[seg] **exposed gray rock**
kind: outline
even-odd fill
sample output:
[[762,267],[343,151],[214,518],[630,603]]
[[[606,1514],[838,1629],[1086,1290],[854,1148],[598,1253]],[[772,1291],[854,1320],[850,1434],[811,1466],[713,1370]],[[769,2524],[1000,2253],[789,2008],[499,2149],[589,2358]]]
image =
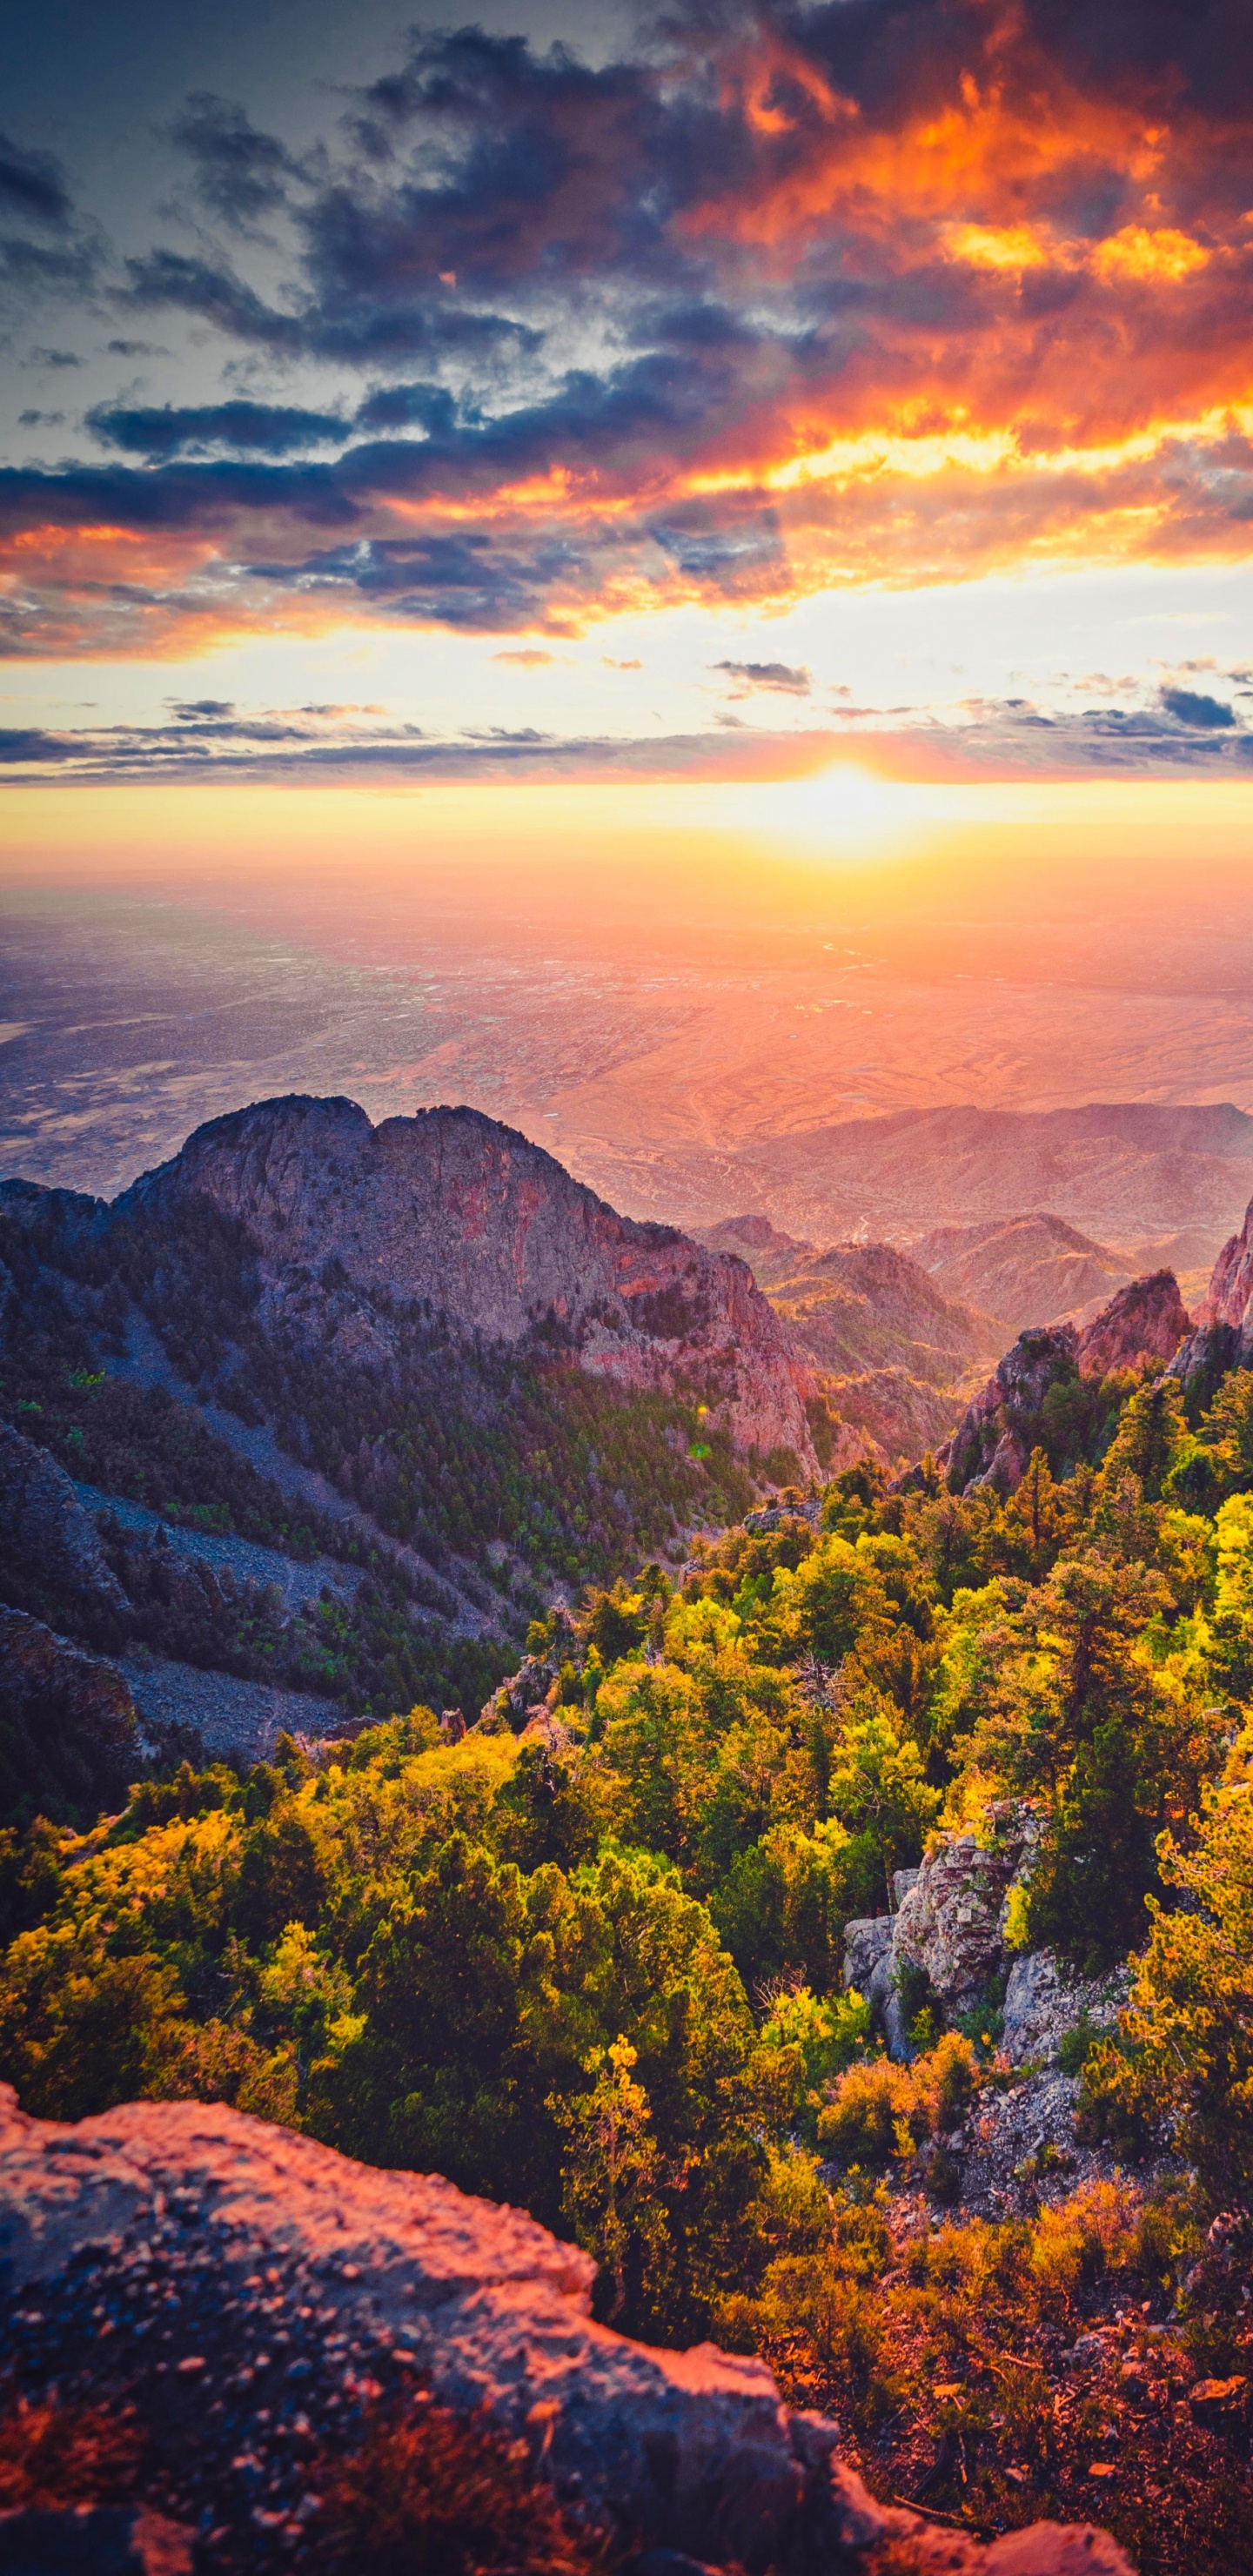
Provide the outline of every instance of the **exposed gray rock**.
[[1002,2049],[1012,2066],[1035,2060],[1054,2061],[1062,2038],[1085,2018],[1096,2027],[1112,2027],[1127,1996],[1129,1982],[1125,1970],[1104,1981],[1069,1981],[1051,1951],[1040,1951],[1017,1957],[1009,1973],[1003,2012]]
[[943,1836],[929,1850],[896,1918],[893,1945],[897,1961],[907,1960],[924,1969],[941,2000],[951,2009],[968,2009],[1003,1960],[1001,1926],[1003,1899],[1020,1860],[1027,1826],[1023,1813],[1008,1808],[995,1814],[996,1839],[985,1848],[972,1833]]
[[[876,2503],[836,2455],[836,2427],[815,2416],[789,2415],[764,2364],[701,2346],[683,2353],[646,2349],[590,2320],[591,2260],[516,2211],[471,2199],[436,2177],[380,2172],[219,2105],[133,2103],[69,2127],[23,2117],[9,2088],[0,2087],[0,2261],[11,2311],[47,2308],[91,2246],[123,2265],[151,2260],[149,2237],[176,2218],[187,2284],[213,2277],[237,2304],[217,2369],[239,2370],[247,2277],[265,2273],[267,2343],[286,2342],[411,2353],[426,2386],[458,2412],[480,2408],[513,2438],[526,2441],[559,2491],[578,2494],[634,2538],[698,2558],[812,2576],[870,2571],[883,2544],[909,2537],[917,2570],[960,2570],[962,2576],[1132,2576],[1122,2553],[1107,2535],[1046,2525],[987,2550]],[[214,2377],[203,2347],[181,2356],[178,2340],[184,2310],[173,2308],[162,2366]],[[286,2362],[308,2386],[315,2361]]]
[[885,1914],[877,1917],[852,1919],[845,1925],[845,1950],[843,1964],[843,1983],[865,1994],[876,1966],[890,1950],[893,1934],[893,1918]]

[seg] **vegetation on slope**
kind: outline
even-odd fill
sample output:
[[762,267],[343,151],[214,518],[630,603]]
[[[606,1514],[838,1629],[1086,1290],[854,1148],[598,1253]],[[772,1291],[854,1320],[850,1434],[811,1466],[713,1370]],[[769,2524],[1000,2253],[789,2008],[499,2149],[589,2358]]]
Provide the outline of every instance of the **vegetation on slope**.
[[[534,1625],[529,1644],[558,1674],[544,1708],[521,1735],[479,1727],[450,1747],[421,1705],[311,1763],[291,1742],[241,1777],[224,1765],[137,1787],[123,1814],[83,1837],[40,1823],[3,1844],[0,2055],[29,2109],[68,2118],[139,2092],[222,2096],[374,2161],[434,2169],[573,2232],[601,2258],[601,2309],[626,2328],[674,2341],[712,2331],[767,2351],[796,2393],[854,2414],[871,2471],[930,2425],[949,2444],[932,2495],[1020,2519],[1086,2472],[1098,2429],[1055,2395],[1063,2344],[1133,2301],[1159,2321],[1180,2300],[1172,2367],[1231,2366],[1247,2349],[1236,2285],[1206,2237],[1219,2212],[1238,2251],[1253,2171],[1250,1939],[1253,1869],[1253,1373],[1235,1372],[1194,1427],[1173,1380],[1126,1374],[1064,1427],[1097,1450],[1059,1477],[1040,1447],[1013,1498],[949,1493],[929,1469],[895,1494],[868,1465],[834,1478],[817,1527],[798,1509],[699,1549],[679,1584],[658,1564]],[[915,2063],[889,2065],[839,1973],[847,1920],[884,1909],[892,1871],[917,1861],[934,1827],[964,1825],[989,1838],[1025,1800],[1039,1824],[1030,1876],[1014,1895],[1014,1937],[1089,1973],[1136,1953],[1131,2009],[1114,2039],[1077,2032],[1088,2131],[1130,2158],[1176,2150],[1167,2196],[1129,2182],[1035,2219],[926,2221],[951,2195],[942,2142],[963,2112],[1010,2079],[997,2058],[998,1995],[947,2031],[935,1996],[915,1995]],[[1172,2560],[1150,2534],[1146,2566],[1220,2566],[1221,2557]]]

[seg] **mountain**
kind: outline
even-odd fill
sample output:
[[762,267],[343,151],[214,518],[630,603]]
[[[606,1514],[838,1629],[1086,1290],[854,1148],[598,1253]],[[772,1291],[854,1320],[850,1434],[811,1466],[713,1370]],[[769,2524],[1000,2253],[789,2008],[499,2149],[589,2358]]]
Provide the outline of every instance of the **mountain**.
[[1045,1112],[990,1111],[969,1107],[906,1111],[851,1120],[790,1134],[761,1136],[739,1152],[734,1177],[775,1222],[826,1241],[866,1229],[908,1243],[937,1227],[1011,1218],[1026,1210],[1042,1210],[1102,1243],[1135,1246],[1183,1229],[1200,1229],[1209,1249],[1192,1258],[1212,1258],[1223,1236],[1240,1222],[1253,1178],[1253,1117],[1229,1103],[1178,1107],[1144,1103],[1095,1103]]
[[936,1461],[946,1469],[950,1489],[961,1493],[986,1484],[1007,1495],[1019,1485],[1035,1446],[1061,1453],[1051,1464],[1074,1463],[1067,1446],[1080,1454],[1101,1416],[1103,1381],[1120,1371],[1175,1361],[1191,1325],[1172,1272],[1161,1271],[1121,1287],[1103,1310],[1081,1331],[1071,1322],[1022,1333],[967,1409],[948,1448]]
[[241,1228],[258,1269],[265,1323],[326,1357],[386,1366],[399,1348],[396,1312],[437,1311],[464,1333],[509,1348],[544,1337],[576,1354],[581,1368],[628,1388],[699,1386],[742,1452],[792,1445],[801,1461],[809,1457],[808,1426],[787,1343],[742,1262],[705,1250],[673,1229],[624,1219],[523,1136],[468,1108],[438,1108],[374,1125],[352,1101],[293,1097],[231,1114],[201,1127],[172,1161],[138,1183],[115,1204],[118,1222],[138,1214],[161,1225],[205,1204]]
[[1003,1347],[1004,1331],[992,1318],[946,1296],[918,1260],[886,1243],[842,1244],[820,1251],[777,1230],[760,1214],[727,1219],[700,1238],[710,1247],[741,1252],[792,1338],[798,1356],[811,1368],[828,1404],[852,1432],[865,1435],[891,1461],[917,1457],[948,1435],[960,1416],[972,1371],[987,1365]]
[[258,1104],[200,1128],[178,1155],[109,1203],[16,1180],[0,1186],[0,1487],[0,1600],[118,1657],[147,1729],[185,1721],[220,1750],[445,1700],[477,1714],[555,1586],[606,1580],[648,1551],[682,1554],[686,1529],[723,1523],[751,1501],[758,1472],[786,1482],[815,1471],[804,1365],[745,1264],[665,1228],[624,1220],[538,1148],[476,1112],[445,1108],[375,1126],[355,1103],[294,1098]]
[[946,1295],[964,1299],[1015,1332],[1053,1322],[1096,1299],[1103,1301],[1132,1274],[1117,1254],[1052,1215],[1038,1212],[965,1226],[937,1227],[912,1245],[913,1256]]

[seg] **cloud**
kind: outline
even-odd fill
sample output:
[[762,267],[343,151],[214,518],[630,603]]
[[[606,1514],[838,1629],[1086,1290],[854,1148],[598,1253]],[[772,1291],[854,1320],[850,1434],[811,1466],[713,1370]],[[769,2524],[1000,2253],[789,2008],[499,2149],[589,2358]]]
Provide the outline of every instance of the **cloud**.
[[1232,708],[1209,695],[1174,686],[1162,688],[1160,695],[1163,708],[1183,724],[1206,731],[1225,730],[1234,727],[1236,721]]
[[97,406],[86,415],[86,424],[98,442],[155,459],[226,451],[278,456],[345,441],[345,423],[341,415],[239,399],[214,405],[177,408],[168,404],[162,407]]
[[64,423],[66,416],[64,412],[33,409],[25,409],[19,415],[19,427],[58,426]]
[[743,691],[763,691],[803,696],[810,693],[812,682],[808,668],[790,666],[780,662],[742,662],[723,660],[710,667],[743,684]]
[[0,133],[0,293],[10,310],[64,295],[85,294],[93,285],[102,250],[99,228],[85,221],[76,211],[60,163],[50,152],[27,148]]
[[173,140],[188,154],[194,166],[196,191],[210,211],[234,226],[245,229],[286,203],[289,183],[302,177],[301,167],[278,138],[254,128],[243,107],[206,91],[191,94],[171,130]]
[[405,778],[659,779],[807,776],[854,752],[859,762],[899,778],[1231,777],[1253,762],[1253,732],[1184,728],[1151,704],[1058,716],[1021,699],[974,701],[959,723],[920,719],[915,710],[848,710],[843,730],[821,725],[772,733],[722,711],[711,728],[685,735],[571,736],[535,727],[467,726],[459,734],[433,735],[378,708],[330,706],[242,709],[236,702],[208,698],[173,702],[167,722],[65,729],[11,728],[0,733],[0,762],[10,782],[47,776],[89,781],[161,779],[197,781]]
[[[688,1],[646,40],[599,64],[478,29],[412,33],[392,73],[355,94],[337,131],[310,153],[253,124],[244,106],[198,92],[175,128],[199,202],[233,229],[233,247],[155,245],[123,264],[118,317],[168,310],[214,332],[248,365],[335,367],[314,401],[179,401],[177,381],[90,414],[100,442],[134,463],[101,482],[76,464],[0,490],[12,650],[156,651],[257,629],[279,612],[309,628],[347,617],[568,634],[599,618],[694,602],[772,608],[866,584],[914,586],[1064,565],[1245,561],[1253,528],[1253,372],[1247,324],[1253,267],[1253,49],[1240,45],[1232,0],[920,0],[807,8],[766,0],[751,13]],[[12,276],[52,284],[39,262],[83,256],[58,173],[27,153],[17,176],[55,211],[23,215]],[[722,669],[733,688],[805,696],[809,674],[765,662]],[[1225,726],[1159,698],[1155,721],[1183,738]],[[284,285],[255,228],[282,215]]]
[[0,210],[55,227],[68,226],[72,215],[72,203],[60,165],[51,153],[26,150],[0,132]]
[[525,648],[514,650],[503,650],[491,656],[494,662],[529,669],[552,665],[556,658],[550,651],[539,649]]

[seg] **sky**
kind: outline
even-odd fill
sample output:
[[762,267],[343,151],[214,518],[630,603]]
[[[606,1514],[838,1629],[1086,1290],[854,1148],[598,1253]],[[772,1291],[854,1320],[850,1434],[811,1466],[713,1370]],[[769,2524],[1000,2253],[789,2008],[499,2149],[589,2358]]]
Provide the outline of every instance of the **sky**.
[[1245,0],[840,0],[818,7],[682,4],[657,17],[566,0],[497,0],[470,24],[324,0],[47,1],[36,14],[6,3],[0,242],[5,367],[0,409],[0,740],[11,836],[33,864],[49,835],[29,791],[69,783],[89,794],[69,837],[86,846],[114,788],[490,785],[501,829],[515,789],[555,782],[710,789],[828,778],[819,816],[886,829],[867,782],[1253,781],[1253,48]]
[[491,0],[471,18],[342,0],[0,0],[0,1168],[113,1190],[211,1113],[278,1089],[349,1089],[377,1114],[458,1098],[523,1127],[623,1207],[668,1217],[735,1212],[743,1155],[829,1122],[912,1106],[1253,1099],[1253,48],[1247,0],[715,0]]

